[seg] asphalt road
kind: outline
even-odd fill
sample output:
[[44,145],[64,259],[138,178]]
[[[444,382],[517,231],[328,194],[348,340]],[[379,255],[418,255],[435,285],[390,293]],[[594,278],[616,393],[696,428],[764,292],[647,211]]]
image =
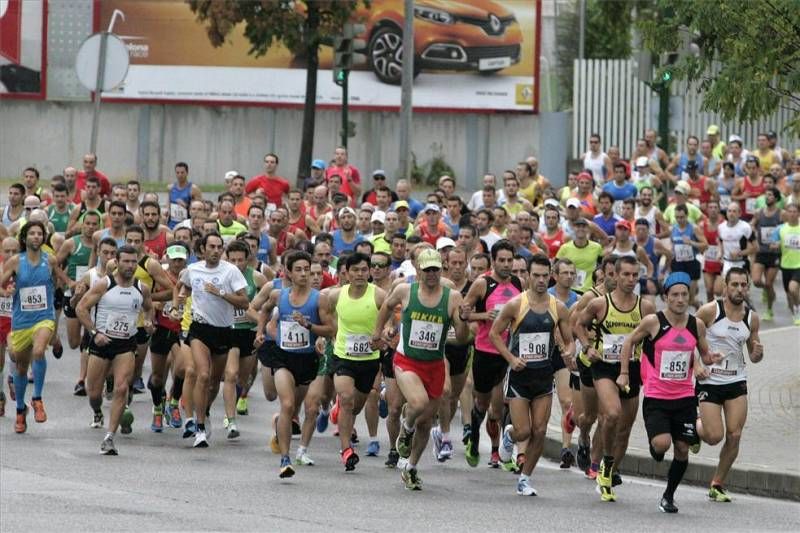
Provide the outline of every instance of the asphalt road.
[[[321,531],[453,530],[464,531],[579,530],[588,528],[617,531],[772,530],[800,530],[800,504],[736,494],[731,505],[707,502],[703,489],[682,486],[675,497],[681,513],[667,516],[656,509],[664,483],[626,477],[615,504],[602,504],[591,483],[575,470],[561,472],[555,464],[543,461],[532,477],[540,496],[526,499],[515,495],[515,475],[485,467],[486,452],[478,468],[467,467],[461,446],[457,445],[455,459],[444,465],[435,464],[428,453],[419,467],[425,490],[416,494],[404,490],[397,471],[383,467],[388,440],[381,424],[381,458],[363,457],[355,472],[346,474],[338,459],[338,442],[329,431],[313,439],[310,452],[318,464],[299,468],[296,477],[287,481],[278,480],[278,456],[269,453],[269,420],[278,405],[264,401],[258,386],[254,388],[249,415],[238,420],[242,436],[235,442],[225,440],[221,427],[221,401],[211,410],[214,428],[209,449],[196,450],[172,428],[159,435],[149,431],[150,395],[137,395],[132,406],[136,417],[133,434],[116,436],[119,457],[99,456],[98,449],[105,431],[89,429],[91,413],[87,400],[70,394],[78,371],[77,353],[68,350],[60,361],[50,359],[45,396],[49,419],[44,425],[30,422],[28,434],[14,435],[12,414],[0,420],[0,531],[218,530]],[[363,418],[359,420],[359,434],[366,435]]]

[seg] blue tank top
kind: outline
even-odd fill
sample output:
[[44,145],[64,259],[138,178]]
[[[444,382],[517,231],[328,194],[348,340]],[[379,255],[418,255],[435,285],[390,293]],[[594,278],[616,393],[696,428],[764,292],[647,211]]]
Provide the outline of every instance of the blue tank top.
[[53,277],[50,270],[48,260],[48,254],[42,252],[39,263],[35,266],[29,263],[27,253],[21,253],[18,270],[15,276],[16,289],[13,296],[12,325],[12,330],[20,330],[29,328],[44,320],[55,320],[54,307],[54,294]]
[[[677,170],[678,179],[680,179],[682,173],[686,171],[687,164],[689,160],[687,153],[681,153]],[[695,157],[694,161],[696,161],[698,166],[698,175],[702,175],[704,167],[704,159],[701,154],[697,153]]]
[[647,242],[643,247],[654,268],[654,274],[653,276],[656,280],[658,277],[659,259],[656,255],[655,250],[655,240],[651,235]]
[[332,235],[333,237],[333,246],[332,255],[337,257],[344,251],[354,251],[356,245],[364,240],[361,235],[356,234],[355,239],[350,243],[346,243],[343,239],[340,230],[335,230]]
[[[687,223],[686,229],[682,230],[680,228],[677,224],[673,225],[672,230],[671,237],[675,251],[675,261],[681,261],[677,247],[683,245],[690,240],[694,240],[694,228],[691,223]],[[691,260],[693,260],[697,253],[697,251],[692,245],[693,256]]]
[[[110,228],[107,228],[102,231],[101,235],[100,240],[101,241],[106,238],[113,238],[111,235]],[[126,244],[126,240],[124,234],[122,238],[114,238],[117,244],[118,249]]]
[[188,207],[191,203],[192,199],[191,192],[192,194],[192,183],[188,181],[186,186],[182,189],[177,187],[177,181],[169,191],[169,209],[168,226],[171,231],[174,227],[186,218],[173,220],[173,204],[177,204],[179,201],[183,201],[185,205],[186,217],[188,217]]
[[290,288],[282,288],[279,303],[279,317],[276,342],[282,350],[293,353],[313,353],[315,349],[316,336],[311,331],[301,327],[292,317],[293,312],[298,311],[310,322],[314,324],[320,324],[318,303],[319,299],[319,290],[311,289],[308,299],[302,306],[296,307],[291,304],[289,298]]
[[257,253],[257,259],[263,262],[268,263],[270,250],[271,250],[271,243],[268,235],[262,232],[260,236],[259,247]]
[[[570,291],[569,296],[567,302],[565,302],[565,306],[569,309],[577,302],[579,298],[578,294],[571,290]],[[549,287],[548,292],[553,296],[557,296],[555,289],[555,287]]]
[[[272,280],[272,286],[273,290],[283,290],[282,278],[276,278]],[[265,328],[264,333],[265,339],[275,341],[274,337],[271,336],[269,332],[269,328]]]

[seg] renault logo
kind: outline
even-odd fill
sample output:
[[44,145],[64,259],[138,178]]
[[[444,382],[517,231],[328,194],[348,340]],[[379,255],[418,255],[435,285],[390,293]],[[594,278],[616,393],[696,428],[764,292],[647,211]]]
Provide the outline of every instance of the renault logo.
[[501,22],[497,16],[493,14],[489,14],[489,21],[490,27],[493,33],[497,33],[500,32],[501,28]]

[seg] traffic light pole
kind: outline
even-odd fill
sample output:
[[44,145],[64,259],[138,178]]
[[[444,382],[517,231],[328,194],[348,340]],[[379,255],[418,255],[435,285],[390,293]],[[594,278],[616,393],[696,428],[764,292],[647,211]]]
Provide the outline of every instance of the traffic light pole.
[[349,99],[349,70],[345,70],[343,73],[342,88],[341,122],[342,123],[341,132],[341,146],[347,149],[347,144],[349,129],[348,115]]
[[669,84],[662,82],[658,88],[659,104],[658,134],[662,145],[662,149],[668,154],[670,154],[669,116],[670,110],[669,106],[670,96]]

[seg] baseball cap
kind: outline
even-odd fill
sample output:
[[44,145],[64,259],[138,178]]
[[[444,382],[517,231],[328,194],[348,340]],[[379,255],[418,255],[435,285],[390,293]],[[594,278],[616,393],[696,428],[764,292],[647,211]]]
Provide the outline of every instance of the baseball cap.
[[743,141],[741,137],[737,135],[733,134],[734,135],[730,135],[728,139],[728,143],[730,143],[736,141],[740,143],[744,142]]
[[584,218],[582,217],[580,217],[571,223],[574,225],[588,225],[588,221]]
[[649,166],[649,161],[647,157],[645,156],[641,156],[636,159],[635,164],[636,162],[636,167],[645,167]]
[[697,161],[691,160],[686,162],[686,170],[696,170],[698,167]]
[[239,175],[239,172],[235,170],[229,170],[231,171],[227,171],[224,175],[224,180],[227,182],[232,180],[235,176]]
[[548,199],[544,201],[544,205],[547,206],[552,206],[558,208],[560,203],[556,200],[552,198],[548,198]]
[[371,218],[371,222],[380,222],[381,224],[385,224],[385,220],[386,216],[384,212],[382,211],[376,211],[372,214]]
[[394,211],[398,211],[396,210],[403,208],[407,210],[409,209],[409,205],[407,201],[403,200],[398,200],[400,201],[395,202],[393,208]]
[[380,169],[376,169],[372,174],[373,177],[379,176],[386,177],[386,174],[384,170]]
[[593,176],[590,173],[586,172],[582,172],[578,174],[577,178],[578,180],[585,179],[593,180]]
[[616,222],[615,227],[617,229],[623,229],[629,231],[630,231],[630,224],[625,220],[620,220]]
[[635,225],[638,226],[640,225],[645,226],[649,228],[650,227],[650,223],[648,219],[644,218],[639,218],[635,221]]
[[371,212],[375,211],[375,207],[372,203],[368,202],[365,202],[361,204],[360,209],[363,210],[371,211]]
[[320,159],[314,159],[311,165],[311,168],[314,168],[324,170],[326,169],[326,164],[324,160]]
[[431,203],[427,203],[423,211],[427,213],[429,211],[440,212],[440,208],[437,204]]
[[681,284],[685,285],[686,287],[690,287],[691,281],[689,274],[685,272],[673,272],[668,276],[664,282],[663,290],[665,295],[668,292],[670,288],[676,285]]
[[35,209],[40,207],[41,203],[40,198],[34,195],[30,195],[25,198],[24,203],[24,209]]
[[569,198],[566,202],[566,207],[580,208],[580,201],[576,198]]
[[423,270],[434,267],[441,269],[442,267],[441,257],[438,251],[431,249],[425,249],[417,256],[417,262],[419,270]]
[[746,159],[746,162],[749,163],[754,163],[759,164],[759,159],[757,156],[753,155],[748,155]]
[[166,249],[166,254],[169,259],[187,259],[187,251],[185,247],[181,245],[171,245]]
[[713,124],[708,127],[707,131],[707,135],[717,135],[721,132],[719,126]]
[[447,247],[455,247],[456,245],[455,241],[448,237],[439,237],[436,242],[436,249],[441,250]]
[[689,193],[690,188],[689,184],[683,181],[677,184],[675,188],[675,193],[680,193],[684,195],[688,195]]
[[773,130],[771,130],[766,134],[768,139],[776,139],[777,137],[777,133]]
[[348,206],[345,207],[341,208],[338,213],[339,218],[340,217],[344,215],[342,214],[349,213],[353,215],[356,216],[356,213],[354,209]]

